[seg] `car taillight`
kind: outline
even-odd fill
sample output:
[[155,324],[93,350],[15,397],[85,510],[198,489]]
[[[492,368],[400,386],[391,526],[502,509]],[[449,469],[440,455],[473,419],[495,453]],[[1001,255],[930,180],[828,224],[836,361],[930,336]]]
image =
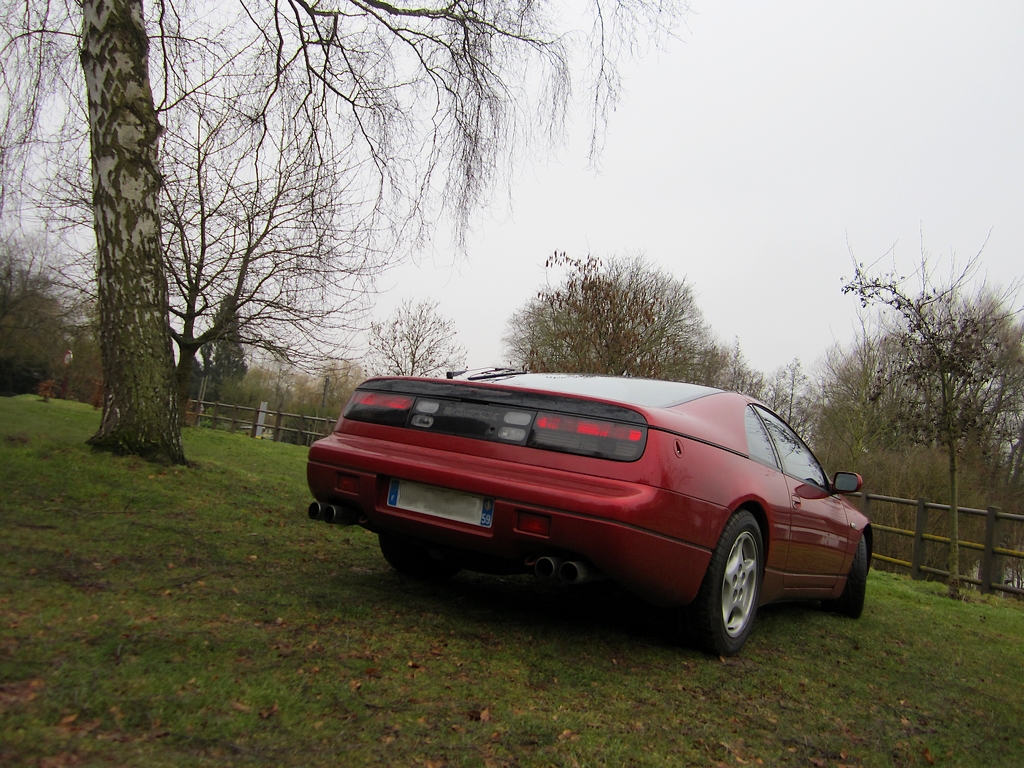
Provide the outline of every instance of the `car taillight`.
[[544,412],[538,413],[528,445],[535,447],[558,450],[576,454],[631,461],[642,455],[646,440],[646,427]]
[[542,536],[550,536],[551,517],[519,510],[517,514],[516,530]]
[[409,412],[416,398],[410,396],[385,392],[363,391],[355,391],[345,408],[344,417],[350,419],[394,426],[404,426]]

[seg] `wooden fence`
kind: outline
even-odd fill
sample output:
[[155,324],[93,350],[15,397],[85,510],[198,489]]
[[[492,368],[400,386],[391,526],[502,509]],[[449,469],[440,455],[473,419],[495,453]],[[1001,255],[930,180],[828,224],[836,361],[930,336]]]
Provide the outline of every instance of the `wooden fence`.
[[314,441],[330,433],[336,420],[253,407],[190,399],[186,413],[186,423],[192,426],[201,426],[226,429],[231,432],[244,432],[254,437],[309,446]]
[[[948,517],[950,505],[934,503],[924,499],[903,499],[863,491],[850,496],[860,496],[862,512],[870,519],[875,532],[872,559],[895,569],[909,569],[913,579],[924,579],[930,576],[948,577],[948,555],[951,539],[939,531],[949,531],[948,519],[937,520],[936,511]],[[961,507],[959,511],[962,535],[972,536],[982,541],[958,539],[961,555],[960,566],[961,580],[979,587],[982,593],[1001,592],[1024,596],[1024,550],[1024,515],[1007,514],[992,506],[984,510]]]

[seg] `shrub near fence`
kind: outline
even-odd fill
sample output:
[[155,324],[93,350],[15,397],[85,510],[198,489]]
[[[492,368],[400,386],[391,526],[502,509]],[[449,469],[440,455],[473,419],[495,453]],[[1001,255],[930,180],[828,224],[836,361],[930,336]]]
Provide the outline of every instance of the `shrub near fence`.
[[330,433],[337,419],[303,415],[260,408],[215,402],[190,400],[186,413],[186,423],[190,425],[247,433],[252,437],[308,446],[316,440]]
[[[933,576],[948,578],[949,572],[941,566],[948,565],[949,536],[949,505],[934,503],[924,499],[902,499],[863,491],[852,495],[860,497],[862,510],[872,523],[875,532],[872,559],[888,570],[909,569],[913,579],[923,579]],[[959,539],[961,581],[978,586],[983,593],[999,592],[1024,596],[1024,550],[1024,515],[1007,514],[992,506],[985,510],[961,507],[959,529],[964,539]]]

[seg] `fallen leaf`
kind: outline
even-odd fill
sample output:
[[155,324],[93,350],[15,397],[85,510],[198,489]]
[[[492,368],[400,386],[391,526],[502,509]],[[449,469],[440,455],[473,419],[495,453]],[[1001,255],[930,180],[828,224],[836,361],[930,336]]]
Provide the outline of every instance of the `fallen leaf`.
[[361,682],[357,680],[352,680],[349,684],[350,690],[354,692],[359,690],[362,686]]
[[30,702],[35,699],[37,693],[44,685],[41,679],[36,678],[20,681],[0,684],[0,712],[9,704],[24,704]]
[[80,764],[80,760],[77,754],[65,752],[63,752],[51,757],[41,758],[39,762],[39,768],[66,768],[69,766],[75,766]]
[[935,759],[933,755],[928,748],[925,748],[922,753],[922,755],[926,761],[930,765],[935,765]]
[[486,708],[480,712],[479,720],[485,723],[491,721],[491,714],[489,708]]
[[246,713],[251,711],[251,707],[250,707],[243,703],[234,700],[231,704],[232,708],[237,711]]
[[89,732],[99,727],[101,723],[101,719],[96,719],[75,724],[78,713],[64,717],[56,727],[56,730],[64,736],[69,736],[77,734]]
[[272,706],[259,712],[260,718],[265,720],[277,713],[279,710],[279,705],[275,702]]

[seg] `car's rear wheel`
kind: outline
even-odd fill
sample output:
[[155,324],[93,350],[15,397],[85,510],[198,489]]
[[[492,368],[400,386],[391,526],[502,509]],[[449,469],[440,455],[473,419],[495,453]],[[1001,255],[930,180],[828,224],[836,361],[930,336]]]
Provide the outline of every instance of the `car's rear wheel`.
[[763,557],[763,547],[760,529],[754,516],[749,511],[739,510],[730,517],[716,546],[697,596],[687,612],[685,619],[689,621],[691,634],[700,646],[710,653],[723,656],[735,655],[743,647],[752,628],[758,607]]
[[437,581],[448,579],[460,571],[461,567],[458,563],[437,556],[426,548],[387,533],[378,533],[379,545],[385,560],[396,570],[408,576],[422,580]]
[[867,575],[870,563],[865,536],[861,535],[844,590],[839,597],[833,600],[822,601],[823,609],[856,619],[861,616],[865,600]]

